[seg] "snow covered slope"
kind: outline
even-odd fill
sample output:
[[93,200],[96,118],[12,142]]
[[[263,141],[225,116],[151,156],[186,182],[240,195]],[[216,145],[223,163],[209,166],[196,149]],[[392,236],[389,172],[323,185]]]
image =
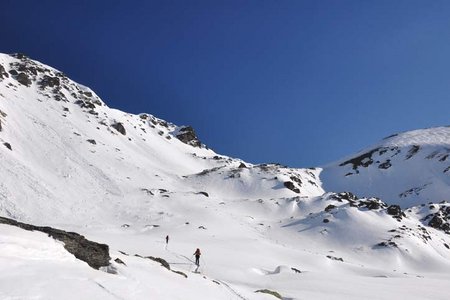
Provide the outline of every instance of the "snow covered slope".
[[392,204],[399,204],[404,208],[430,202],[438,202],[450,199],[450,127],[439,127],[402,133],[387,138],[381,142],[355,155],[325,167],[321,174],[324,189],[331,191],[351,191],[360,196],[377,196]]
[[[448,286],[450,261],[450,204],[443,202],[448,194],[448,176],[449,128],[437,128],[410,132],[391,137],[361,153],[322,168],[296,169],[274,164],[256,165],[218,154],[200,142],[191,127],[174,125],[149,114],[134,115],[110,108],[90,89],[71,80],[59,71],[21,55],[0,55],[0,215],[36,225],[48,225],[79,233],[96,242],[108,244],[112,260],[109,270],[95,270],[65,251],[61,244],[39,232],[29,232],[7,225],[0,225],[0,266],[2,273],[0,284],[0,299],[62,299],[117,299],[275,299],[278,295],[284,299],[391,299],[396,296],[412,299],[446,299],[450,290]],[[202,251],[200,267],[195,266],[192,255],[198,246]],[[149,256],[166,260],[171,270],[162,267]],[[171,241],[166,246],[164,238],[168,233]]]

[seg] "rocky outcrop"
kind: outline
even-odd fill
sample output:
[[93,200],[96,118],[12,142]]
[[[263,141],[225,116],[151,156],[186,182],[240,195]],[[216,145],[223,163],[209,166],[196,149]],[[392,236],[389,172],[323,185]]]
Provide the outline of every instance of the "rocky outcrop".
[[390,205],[387,209],[387,214],[391,215],[391,216],[399,221],[403,218],[401,217],[405,217],[405,215],[402,211],[399,205]]
[[68,232],[50,227],[46,227],[36,226],[19,222],[5,217],[0,217],[0,223],[15,226],[30,231],[38,231],[46,233],[51,237],[64,243],[64,248],[71,253],[77,258],[85,262],[94,269],[98,269],[101,267],[107,267],[110,263],[109,249],[108,245],[98,243],[88,240],[83,236],[74,232]]
[[15,79],[20,83],[26,86],[30,86],[32,82],[28,75],[22,72],[15,76]]
[[4,67],[0,64],[0,81],[4,79],[9,77],[9,75],[6,71]]
[[271,295],[279,299],[283,299],[283,298],[278,292],[267,289],[259,289],[261,290],[256,290],[255,293],[262,293]]
[[430,214],[424,218],[424,222],[425,221],[429,220],[428,223],[429,226],[439,230],[441,230],[448,234],[450,234],[450,206],[443,204],[445,205],[434,204],[436,205],[432,205],[432,208],[437,207],[439,207],[439,210],[437,212]]
[[56,87],[60,85],[60,80],[59,78],[55,76],[55,77],[47,75],[44,75],[43,79],[38,83],[41,89],[44,89],[48,87],[51,88]]
[[292,191],[296,193],[300,193],[300,189],[296,187],[294,183],[291,181],[287,181],[283,183],[284,186]]
[[12,151],[12,147],[10,143],[6,142],[4,142],[3,145],[8,149]]
[[126,135],[126,131],[125,128],[121,122],[115,122],[117,123],[113,123],[111,126],[116,130],[123,135]]
[[[373,149],[365,153],[353,158],[343,162],[338,166],[344,166],[349,164],[352,165],[352,169],[359,173],[358,168],[366,168],[374,164],[378,164],[378,168],[383,169],[388,169],[391,165],[390,158],[383,162],[378,161],[373,158],[376,155],[380,157],[385,155],[391,158],[399,154],[401,150],[395,146],[393,147],[382,147]],[[348,174],[351,175],[352,173]]]
[[198,147],[200,148],[202,144],[201,143],[196,134],[194,130],[191,126],[183,126],[185,127],[181,127],[176,135],[177,138],[184,143],[190,145],[194,147]]

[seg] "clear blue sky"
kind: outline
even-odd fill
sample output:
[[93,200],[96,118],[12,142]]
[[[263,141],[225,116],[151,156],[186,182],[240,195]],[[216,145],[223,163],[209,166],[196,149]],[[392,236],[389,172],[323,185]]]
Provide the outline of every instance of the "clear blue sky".
[[186,1],[26,1],[2,0],[0,11],[0,53],[21,52],[61,70],[73,79],[94,89],[109,106],[133,113],[147,112],[179,125],[193,125],[202,141],[219,153],[243,159],[254,163],[277,162],[297,167],[318,166],[349,155],[393,133],[402,131],[449,124],[450,110],[450,1],[379,0],[336,1],[290,1]]

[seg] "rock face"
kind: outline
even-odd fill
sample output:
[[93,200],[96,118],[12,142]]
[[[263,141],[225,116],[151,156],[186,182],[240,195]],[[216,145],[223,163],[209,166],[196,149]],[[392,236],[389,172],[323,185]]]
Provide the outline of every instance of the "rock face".
[[122,123],[118,122],[115,123],[111,125],[114,129],[115,129],[120,133],[123,135],[126,135],[126,131]]
[[300,191],[295,185],[292,181],[287,181],[283,183],[285,187],[291,190],[296,193],[300,193]]
[[40,231],[46,233],[51,237],[55,239],[63,242],[66,250],[74,255],[76,258],[86,262],[90,266],[95,269],[99,269],[101,267],[109,266],[110,257],[109,254],[109,248],[107,244],[102,244],[87,240],[84,236],[74,232],[68,232],[58,229],[47,227],[36,226],[19,222],[8,218],[0,217],[0,223],[14,226],[31,231]]
[[16,76],[16,80],[20,83],[26,86],[30,86],[32,82],[30,78],[29,79],[28,75],[22,72],[20,73]]
[[[359,173],[359,168],[366,168],[374,164],[378,164],[378,169],[388,169],[392,166],[390,158],[383,162],[373,160],[376,153],[377,156],[382,156],[386,154],[392,157],[397,156],[400,152],[399,147],[379,147],[381,148],[376,148],[358,156],[344,162],[339,165],[344,166],[350,164],[352,165],[352,169]],[[411,157],[414,155],[412,153]]]
[[390,205],[387,209],[387,214],[391,215],[392,216],[399,221],[403,218],[401,217],[405,217],[405,215],[402,211],[399,205]]
[[9,76],[9,75],[5,70],[5,69],[0,63],[0,80],[5,79],[3,78],[8,78]]
[[440,205],[438,211],[429,215],[425,217],[425,221],[429,219],[428,225],[436,229],[442,230],[443,231],[448,234],[450,234],[450,206],[444,205]]
[[190,145],[194,147],[201,147],[201,143],[196,134],[194,130],[191,126],[186,126],[181,128],[176,136],[179,140],[186,144]]

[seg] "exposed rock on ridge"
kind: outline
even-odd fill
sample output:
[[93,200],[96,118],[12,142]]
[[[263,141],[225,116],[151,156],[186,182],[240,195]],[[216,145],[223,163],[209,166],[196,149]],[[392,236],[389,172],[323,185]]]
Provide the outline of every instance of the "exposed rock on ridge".
[[0,217],[0,223],[15,226],[30,231],[38,231],[46,233],[51,237],[64,243],[64,248],[69,252],[73,254],[76,258],[86,262],[90,266],[95,269],[99,269],[101,267],[109,266],[110,257],[109,254],[109,248],[107,244],[102,244],[87,240],[84,236],[74,232],[68,232],[50,227],[46,227],[36,226],[19,222],[5,217]]
[[198,147],[200,148],[202,144],[201,143],[196,134],[194,130],[191,126],[185,126],[180,128],[178,133],[176,135],[177,138],[184,143],[190,145],[194,147]]

